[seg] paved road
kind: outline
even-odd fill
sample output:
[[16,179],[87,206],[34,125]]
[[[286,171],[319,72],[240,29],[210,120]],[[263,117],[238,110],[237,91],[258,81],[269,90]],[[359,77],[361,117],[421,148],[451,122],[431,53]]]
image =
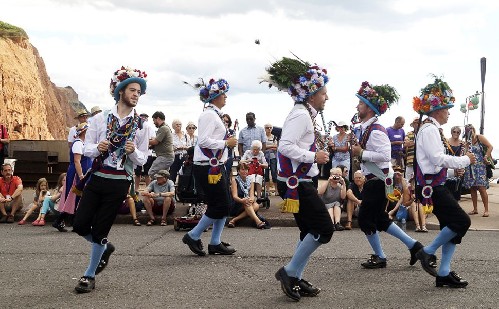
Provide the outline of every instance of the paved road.
[[[51,228],[20,228],[16,225],[1,224],[0,231],[2,236],[0,256],[0,307],[5,308],[258,308],[283,308],[293,306],[315,308],[496,308],[499,297],[499,262],[498,231],[470,231],[456,253],[453,268],[471,283],[467,289],[438,289],[434,287],[434,280],[418,266],[408,266],[408,252],[399,241],[383,233],[382,239],[388,258],[388,268],[379,270],[364,270],[360,266],[370,252],[368,244],[360,231],[337,232],[329,244],[321,247],[313,256],[304,277],[323,289],[319,297],[302,299],[297,305],[285,297],[274,277],[275,271],[289,260],[298,235],[298,228],[286,227],[258,230],[244,227],[224,230],[223,239],[232,243],[238,250],[235,256],[193,256],[181,240],[184,232],[175,232],[172,227],[135,227],[128,225],[114,225],[110,238],[117,248],[106,271],[97,277],[97,289],[92,293],[77,296],[73,289],[86,267],[90,245],[74,233],[60,233]],[[438,232],[431,230],[429,234],[409,233],[427,244]],[[206,246],[211,231],[202,235]]]

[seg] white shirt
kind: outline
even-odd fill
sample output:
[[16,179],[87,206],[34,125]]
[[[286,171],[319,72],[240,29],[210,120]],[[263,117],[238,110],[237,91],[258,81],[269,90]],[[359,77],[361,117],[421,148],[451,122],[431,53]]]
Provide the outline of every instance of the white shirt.
[[69,143],[73,143],[75,141],[75,137],[74,137],[76,133],[76,126],[72,126],[74,127],[71,127],[68,135],[67,140]]
[[[295,105],[287,117],[283,125],[281,138],[278,147],[278,152],[291,160],[294,173],[300,163],[313,163],[315,156],[315,152],[310,151],[310,147],[314,142],[315,140],[313,123],[309,113],[303,104],[295,104]],[[316,163],[314,163],[308,173],[306,174],[311,177],[318,175],[319,171]],[[317,111],[312,107],[310,106],[314,118],[317,114]],[[278,168],[280,172],[281,170],[278,158]]]
[[439,131],[441,126],[433,117],[429,117],[433,124],[427,123],[421,126],[416,137],[416,154],[417,162],[423,174],[437,174],[444,167],[449,168],[447,175],[449,177],[454,177],[454,169],[460,168],[464,168],[470,164],[469,156],[453,156],[445,154],[445,150]]
[[72,146],[72,150],[73,154],[78,154],[83,155],[84,146],[84,142],[80,139],[78,138],[74,140],[76,141],[79,140],[79,144],[78,142],[74,142]]
[[[145,135],[148,140],[148,141],[155,138],[156,136],[156,130],[155,126],[148,121],[143,121],[143,130],[145,131]],[[148,156],[152,156],[153,155],[153,151],[152,149],[148,149]]]
[[222,163],[226,161],[228,151],[226,147],[224,138],[226,134],[226,128],[221,118],[222,113],[220,109],[215,106],[210,104],[206,110],[201,114],[198,120],[198,142],[194,152],[194,161],[201,165],[207,165],[207,162],[200,163],[200,161],[208,161],[210,158],[203,154],[200,148],[206,148],[211,150],[215,153],[220,149],[224,149],[222,157],[219,161]]
[[[391,152],[391,143],[387,134],[382,131],[378,130],[372,130],[368,139],[364,150],[362,154],[362,160],[372,162],[376,164],[380,169],[390,168]],[[371,123],[377,123],[377,117],[372,117],[372,118],[361,124],[361,137]],[[364,175],[372,174],[372,171],[369,171],[365,165],[361,163],[361,170]]]
[[[125,118],[120,118],[117,112],[117,107],[115,104],[112,109],[98,114],[94,118],[86,134],[84,149],[84,156],[94,158],[98,157],[100,153],[97,147],[100,142],[106,140],[107,120],[107,115],[112,112],[119,120],[119,124],[123,125],[129,118],[134,116],[134,108]],[[128,156],[135,166],[142,166],[147,162],[148,152],[148,138],[144,129],[138,129],[133,141],[136,147],[134,152],[128,155]],[[117,168],[117,163],[112,160],[111,156],[109,156],[104,160],[104,165],[115,168]]]

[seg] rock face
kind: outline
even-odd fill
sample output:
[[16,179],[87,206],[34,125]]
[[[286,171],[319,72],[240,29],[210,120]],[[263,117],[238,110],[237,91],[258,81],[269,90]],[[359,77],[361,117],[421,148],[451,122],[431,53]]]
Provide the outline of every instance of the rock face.
[[21,125],[22,129],[21,135],[23,139],[40,140],[66,140],[68,128],[76,124],[73,106],[81,105],[76,92],[70,87],[59,88],[54,85],[47,74],[44,62],[40,56],[37,49],[30,44],[27,37],[0,37],[0,123],[5,124],[11,133],[14,127]]

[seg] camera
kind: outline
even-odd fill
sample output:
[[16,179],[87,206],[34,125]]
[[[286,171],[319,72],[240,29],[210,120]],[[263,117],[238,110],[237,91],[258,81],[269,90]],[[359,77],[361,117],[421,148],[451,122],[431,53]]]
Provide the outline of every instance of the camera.
[[342,178],[340,176],[334,175],[332,177],[333,180],[339,180]]
[[276,127],[274,126],[271,131],[271,134],[275,136],[278,142],[280,140],[282,132],[282,128],[280,127]]

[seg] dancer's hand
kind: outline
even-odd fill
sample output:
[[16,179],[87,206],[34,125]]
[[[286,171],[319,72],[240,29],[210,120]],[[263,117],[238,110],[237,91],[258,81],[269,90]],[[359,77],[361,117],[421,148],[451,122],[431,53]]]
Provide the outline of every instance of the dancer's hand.
[[102,141],[98,144],[97,148],[99,152],[103,153],[108,151],[109,144],[110,144],[108,140],[104,140]]
[[465,156],[468,156],[470,160],[470,164],[475,164],[476,162],[476,158],[474,154],[470,152],[469,152],[465,154],[467,155]]
[[233,148],[237,145],[237,141],[238,142],[236,137],[231,137],[227,139],[226,142],[227,147],[232,148]]
[[315,153],[315,161],[319,164],[324,164],[328,162],[329,160],[329,153],[326,152],[322,150],[320,150]]
[[135,144],[131,141],[127,141],[125,145],[125,151],[127,155],[133,153],[135,150]]

